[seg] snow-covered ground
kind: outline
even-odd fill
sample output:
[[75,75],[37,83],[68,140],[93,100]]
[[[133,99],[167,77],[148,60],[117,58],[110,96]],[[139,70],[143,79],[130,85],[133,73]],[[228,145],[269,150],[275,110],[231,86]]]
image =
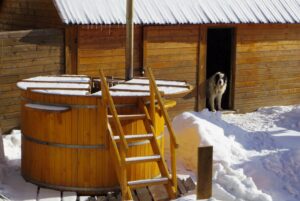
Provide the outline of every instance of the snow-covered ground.
[[[196,146],[201,140],[201,145],[213,145],[214,149],[213,180],[213,198],[210,200],[232,201],[241,200],[250,201],[300,201],[300,105],[294,106],[262,108],[255,112],[246,114],[233,114],[221,115],[221,113],[212,113],[205,110],[199,113],[184,113],[176,117],[173,122],[179,139],[180,146],[178,152],[179,168],[181,173],[189,173],[195,176],[196,165],[197,157]],[[195,199],[195,194],[181,199],[184,200]]]
[[[204,110],[200,113],[188,112],[181,114],[174,119],[174,125],[180,145],[178,151],[178,172],[181,174],[191,174],[195,180],[196,176],[197,147],[200,145],[214,145],[213,197],[210,201],[288,201],[300,201],[300,105],[297,106],[275,107],[264,108],[260,109],[256,112],[245,114],[229,114],[223,115],[219,112],[213,113]],[[20,159],[21,155],[20,146],[20,132],[15,130],[12,134],[3,137],[6,160],[5,164],[0,164],[0,194],[3,194],[13,200],[35,200],[36,196],[36,186],[25,182],[20,175]],[[60,200],[60,193],[54,191],[42,189],[42,196],[39,200]],[[196,195],[190,195],[178,200],[194,200]],[[76,198],[75,194],[70,194],[69,199],[64,197],[64,200],[73,200]]]

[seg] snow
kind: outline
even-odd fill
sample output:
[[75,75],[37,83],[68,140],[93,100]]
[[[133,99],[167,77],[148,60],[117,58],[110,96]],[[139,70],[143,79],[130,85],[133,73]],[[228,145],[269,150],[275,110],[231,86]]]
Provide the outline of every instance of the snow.
[[89,77],[79,76],[69,76],[66,75],[62,76],[39,76],[31,78],[25,79],[27,81],[35,81],[52,82],[71,82],[86,83],[90,82],[90,78]]
[[50,89],[46,90],[31,90],[34,92],[50,94],[63,95],[72,95],[81,96],[90,95],[90,92],[87,90],[63,90],[53,89]]
[[[197,146],[213,145],[214,149],[213,178],[213,200],[232,201],[232,200],[267,201],[300,201],[300,195],[300,105],[295,106],[287,106],[262,108],[255,112],[244,114],[230,114],[222,115],[220,112],[212,113],[205,110],[199,113],[191,112],[186,112],[176,117],[173,122],[180,146],[177,152],[180,173],[188,174],[192,174],[196,181]],[[178,200],[186,200],[195,199],[195,195],[191,195]]]
[[[220,0],[190,0],[186,1],[178,0],[139,0],[134,2],[134,11],[133,20],[135,24],[192,24],[215,23],[300,23],[300,17],[299,10],[300,6],[299,0],[240,0],[228,0],[224,1]],[[66,24],[86,24],[90,25],[119,24],[126,24],[126,0],[65,0],[53,0],[55,6],[62,21]]]
[[69,110],[71,108],[67,107],[58,106],[48,105],[37,104],[33,104],[27,103],[29,104],[25,104],[25,108],[26,107],[34,109],[42,110],[51,111],[56,111],[56,112]]
[[33,82],[18,82],[17,85],[20,89],[26,90],[28,88],[74,88],[79,89],[77,88],[84,89],[89,89],[90,85],[89,84],[85,84],[69,83],[51,83]]
[[[187,85],[186,82],[180,81],[174,81],[160,80],[156,80],[156,84],[159,85],[163,85],[178,86],[185,86]],[[140,84],[149,84],[149,80],[147,79],[133,79],[128,81],[125,83]]]
[[[129,96],[127,97],[134,96],[148,96],[151,94],[147,92],[138,92],[122,91],[110,91],[111,96]],[[102,96],[102,92],[100,91],[95,93],[94,93],[91,95],[98,96]]]
[[[149,91],[149,85],[133,85],[119,84],[110,88],[118,90],[119,89],[125,89],[129,91],[132,90],[142,90]],[[170,94],[183,93],[189,90],[188,88],[180,87],[172,87],[158,86],[158,90],[164,92],[164,94],[168,95]]]
[[[194,112],[186,112],[176,117],[173,121],[174,128],[179,142],[179,147],[177,154],[178,174],[190,174],[194,180],[196,180],[197,156],[197,146],[213,145],[214,149],[213,178],[213,197],[208,201],[300,201],[300,105],[294,106],[283,106],[262,108],[255,112],[244,114],[222,114],[218,112],[213,113],[206,110],[198,113]],[[5,163],[0,164],[0,194],[3,194],[13,200],[36,200],[36,186],[24,181],[20,174],[21,140],[20,131],[15,130],[11,135],[3,136],[4,149],[6,158]],[[60,200],[60,195],[57,191],[42,189],[41,191],[40,200]],[[196,200],[195,193],[178,199],[179,200]],[[63,200],[76,200],[75,193],[69,193],[69,197]],[[169,152],[165,154],[169,157]]]
[[[20,89],[26,90],[28,88],[39,88],[32,90],[35,92],[51,94],[64,95],[77,95],[79,96],[90,95],[89,88],[90,90],[90,78],[83,76],[79,75],[78,77],[76,76],[64,75],[66,76],[39,76],[27,79],[23,81],[18,82],[17,85]],[[112,96],[148,96],[151,94],[147,91],[149,90],[149,86],[144,84],[149,84],[149,80],[143,79],[133,79],[128,81],[123,84],[119,84],[112,87],[111,88],[115,90],[110,92]],[[156,83],[162,85],[169,85],[167,86],[158,86],[159,90],[164,92],[166,95],[170,95],[175,94],[188,92],[190,90],[186,83],[187,82],[177,81],[157,80]],[[96,96],[101,96],[101,91],[92,94]],[[127,82],[136,83],[136,84],[125,85]],[[139,93],[133,90],[144,90]]]

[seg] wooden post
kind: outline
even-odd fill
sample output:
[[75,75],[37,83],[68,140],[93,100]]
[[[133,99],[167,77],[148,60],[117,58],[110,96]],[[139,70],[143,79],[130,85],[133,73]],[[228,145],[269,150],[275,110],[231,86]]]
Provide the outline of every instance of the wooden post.
[[0,127],[0,164],[5,162],[4,152],[4,148],[2,136],[2,131]]
[[198,161],[197,190],[197,199],[207,199],[211,197],[212,195],[212,174],[213,154],[213,147],[211,146],[207,146],[205,147],[199,147],[198,150]]
[[200,27],[199,33],[200,31],[199,50],[199,58],[198,67],[197,82],[198,80],[197,87],[197,106],[196,110],[199,111],[206,107],[206,70],[207,50],[207,27],[202,25]]
[[78,60],[77,62],[78,56],[78,28],[74,26],[67,26],[65,29],[65,73],[68,74],[77,74],[78,70],[77,68],[78,66]]
[[134,56],[134,32],[133,13],[133,4],[134,4],[133,0],[127,0],[126,20],[126,56],[125,60],[126,64],[126,71],[125,69],[126,75],[126,80],[129,80],[133,78],[133,74]]

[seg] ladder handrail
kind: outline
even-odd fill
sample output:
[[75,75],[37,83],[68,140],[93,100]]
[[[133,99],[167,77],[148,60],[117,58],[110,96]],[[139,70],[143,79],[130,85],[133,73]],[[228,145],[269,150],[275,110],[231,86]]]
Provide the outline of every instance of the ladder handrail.
[[123,131],[122,126],[118,117],[116,109],[112,98],[109,92],[109,90],[104,74],[102,69],[100,69],[100,75],[101,83],[102,97],[105,95],[108,100],[109,108],[111,112],[115,123],[116,129],[120,137],[121,144],[124,149],[124,151],[128,150],[128,144],[126,141],[125,136]]
[[178,148],[178,145],[177,140],[175,134],[175,132],[172,126],[171,125],[171,121],[167,111],[166,110],[164,106],[164,104],[160,93],[159,92],[158,88],[155,81],[153,73],[150,67],[147,67],[145,68],[148,73],[147,73],[149,78],[150,84],[152,87],[150,85],[150,94],[154,92],[155,96],[157,97],[157,101],[159,105],[166,123],[168,129],[170,134],[170,139],[171,137],[172,142],[175,146],[175,148]]
[[[157,101],[163,116],[169,132],[170,136],[170,150],[171,162],[172,180],[173,184],[175,187],[174,191],[176,192],[177,191],[177,187],[176,160],[176,156],[175,149],[178,148],[178,145],[174,130],[171,124],[170,118],[166,109],[164,106],[163,100],[156,84],[154,76],[151,68],[146,66],[145,70],[146,70],[149,79],[150,95],[150,106],[152,105],[152,107],[153,107],[155,99],[153,96],[157,98]],[[153,113],[154,107],[152,110],[151,107],[150,108]]]

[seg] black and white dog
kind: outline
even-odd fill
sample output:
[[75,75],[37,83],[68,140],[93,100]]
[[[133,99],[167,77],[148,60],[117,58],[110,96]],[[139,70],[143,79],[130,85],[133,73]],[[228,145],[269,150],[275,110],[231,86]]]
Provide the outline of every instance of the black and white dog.
[[226,89],[227,85],[227,77],[224,73],[218,72],[217,72],[207,80],[207,88],[206,92],[209,103],[209,107],[211,111],[215,112],[216,111],[215,107],[215,103],[216,101],[217,109],[218,110],[222,110],[221,104],[222,100],[222,97]]

